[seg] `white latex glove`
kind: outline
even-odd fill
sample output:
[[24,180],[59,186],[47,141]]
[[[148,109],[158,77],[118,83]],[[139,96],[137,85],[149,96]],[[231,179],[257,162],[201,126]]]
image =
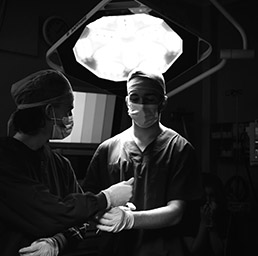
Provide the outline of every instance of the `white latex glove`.
[[124,207],[124,210],[132,210],[132,211],[136,210],[136,206],[132,203],[131,202],[127,202],[126,205],[126,207]]
[[130,229],[133,227],[134,223],[134,217],[132,211],[127,207],[119,206],[121,207],[116,207],[112,208],[102,216],[99,220],[99,224],[97,224],[97,228],[102,231],[111,232],[117,233],[124,229]]
[[28,247],[25,247],[19,250],[20,255],[25,256],[57,256],[59,252],[58,246],[56,241],[54,239],[48,238],[42,238],[42,239],[35,241]]
[[127,181],[123,181],[113,185],[106,189],[102,191],[106,196],[107,200],[108,203],[107,208],[123,205],[124,205],[129,201],[132,196],[132,194],[134,178],[131,178]]

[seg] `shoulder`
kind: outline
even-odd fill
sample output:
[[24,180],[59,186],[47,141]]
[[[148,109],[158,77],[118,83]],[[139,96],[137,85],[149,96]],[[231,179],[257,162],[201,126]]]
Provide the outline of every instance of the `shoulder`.
[[125,145],[131,137],[129,133],[128,129],[124,131],[108,139],[107,139],[101,143],[100,143],[95,152],[93,157],[93,161],[97,159],[103,159],[98,161],[103,161],[112,156],[116,156],[120,154],[125,147]]
[[17,152],[16,148],[13,144],[13,140],[10,138],[0,138],[0,157],[1,167],[5,164],[10,163],[8,164],[13,165],[17,163],[17,156],[18,156],[16,152]]
[[2,137],[4,138],[0,138],[0,153],[1,161],[4,161],[8,159],[9,159],[10,156],[12,160],[11,161],[14,165],[16,161],[16,160],[13,159],[20,158],[21,158],[28,153],[29,150],[28,149],[24,144],[17,140],[11,137]]
[[5,150],[5,149],[8,145],[8,138],[4,137],[1,137],[0,140],[0,149],[1,151]]
[[104,141],[99,145],[98,150],[106,150],[111,148],[118,147],[129,141],[131,137],[130,133],[130,129],[128,129],[124,131]]
[[174,130],[170,128],[165,127],[163,128],[162,137],[163,137],[168,140],[172,142],[172,143],[181,147],[187,146],[192,147],[194,146],[184,137],[180,134]]
[[193,157],[195,157],[196,152],[194,146],[184,137],[174,130],[170,128],[166,128],[161,135],[159,143],[163,145],[163,147],[167,147],[165,148],[172,153],[174,157],[178,156],[179,159]]
[[11,137],[1,137],[0,140],[0,146],[1,150],[14,149],[15,149],[20,146],[23,145],[22,143],[15,139]]

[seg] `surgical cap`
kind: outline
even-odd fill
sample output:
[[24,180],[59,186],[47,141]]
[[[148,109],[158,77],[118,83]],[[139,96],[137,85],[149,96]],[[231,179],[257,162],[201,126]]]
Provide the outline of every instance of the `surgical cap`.
[[60,72],[55,70],[48,69],[46,70],[42,70],[32,74],[13,84],[11,88],[11,94],[18,109],[25,109],[40,106],[46,105],[47,104],[61,101],[65,97],[69,96],[73,97],[73,94],[71,85],[67,78]]
[[162,74],[155,71],[149,70],[139,69],[135,69],[130,72],[127,79],[127,92],[128,94],[130,90],[132,85],[130,82],[133,78],[147,78],[153,81],[152,85],[154,86],[151,89],[160,94],[165,95],[166,93],[165,81],[163,76]]

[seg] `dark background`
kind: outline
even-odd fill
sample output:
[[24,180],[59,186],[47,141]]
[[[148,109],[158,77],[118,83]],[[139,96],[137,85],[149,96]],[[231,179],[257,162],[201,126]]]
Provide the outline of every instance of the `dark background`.
[[[247,59],[229,59],[223,68],[181,92],[169,98],[169,104],[162,117],[163,124],[174,129],[186,137],[195,146],[201,170],[217,174],[222,180],[228,190],[229,205],[234,221],[231,232],[235,234],[235,255],[255,255],[249,252],[253,249],[257,252],[255,245],[258,241],[257,226],[258,165],[250,165],[250,137],[248,131],[249,125],[258,119],[258,90],[257,61],[256,57]],[[63,19],[68,29],[78,22],[99,1],[87,0],[64,1],[58,0],[22,0],[0,0],[0,106],[1,119],[0,124],[0,136],[6,135],[8,117],[16,109],[10,95],[11,84],[31,73],[49,67],[46,61],[46,53],[51,43],[44,39],[43,28],[45,23],[51,16],[57,16]],[[150,4],[159,8],[160,12],[210,43],[213,49],[212,54],[197,67],[185,74],[176,81],[169,83],[168,91],[217,65],[220,61],[220,52],[224,49],[243,49],[243,42],[240,33],[208,0],[148,0]],[[220,0],[218,1],[242,28],[246,35],[248,49],[257,52],[257,12],[253,0]],[[69,146],[61,149],[71,160],[79,179],[82,177],[96,145]],[[113,125],[113,135],[130,126],[130,121],[127,115],[123,99],[118,98],[119,111]],[[75,89],[86,91],[99,91],[90,81],[83,81],[70,77]],[[57,32],[57,38],[53,38],[52,42],[60,38]]]

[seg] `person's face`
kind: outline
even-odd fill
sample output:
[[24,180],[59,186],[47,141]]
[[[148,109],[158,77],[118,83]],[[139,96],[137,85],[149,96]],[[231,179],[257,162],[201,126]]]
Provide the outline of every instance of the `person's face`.
[[69,97],[58,104],[53,106],[55,118],[54,116],[52,117],[57,119],[56,120],[57,124],[61,126],[61,127],[64,126],[63,121],[62,123],[62,118],[65,117],[73,116],[72,109],[73,111],[74,105],[74,101],[73,99]]
[[127,85],[128,92],[128,96],[126,98],[126,102],[128,109],[128,113],[132,120],[135,127],[139,127],[143,129],[152,127],[159,122],[159,115],[161,111],[164,106],[165,98],[162,93],[163,91],[161,87],[154,81],[147,78],[139,77],[135,77],[129,81]]
[[205,187],[205,189],[206,201],[210,203],[212,202],[216,202],[216,199],[215,192],[212,187]]
[[128,85],[129,87],[128,96],[128,100],[133,103],[146,105],[149,104],[153,104],[157,105],[161,103],[163,97],[161,94],[157,93],[157,91],[154,86],[152,81],[150,79],[142,78],[138,78],[136,77],[131,80]]

